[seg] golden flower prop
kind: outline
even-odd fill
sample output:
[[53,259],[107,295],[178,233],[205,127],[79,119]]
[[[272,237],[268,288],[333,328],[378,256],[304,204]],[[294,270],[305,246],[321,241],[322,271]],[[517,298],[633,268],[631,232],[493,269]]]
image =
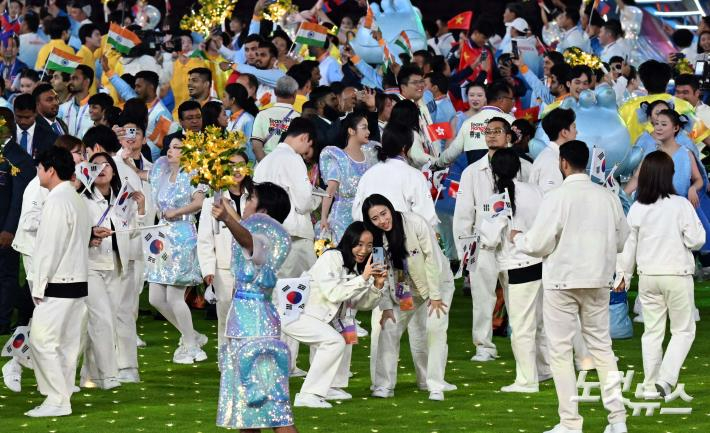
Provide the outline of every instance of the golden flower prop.
[[202,0],[198,3],[202,6],[200,9],[184,16],[181,21],[180,26],[183,30],[197,31],[207,37],[213,29],[220,26],[226,18],[230,16],[237,2],[236,0]]
[[254,165],[253,161],[248,161],[250,162],[241,162],[236,165],[236,173],[240,174],[244,177],[248,176],[252,176],[254,171]]
[[[4,144],[0,151],[0,164],[7,162],[10,167],[10,172],[11,176],[15,176],[20,173],[20,169],[12,164],[11,162],[4,157]],[[4,118],[0,116],[0,137],[7,137],[11,135],[7,126],[6,127],[6,122]]]
[[214,191],[222,191],[235,184],[234,176],[235,172],[230,159],[237,151],[245,146],[246,138],[242,132],[238,131],[223,133],[220,128],[213,126],[208,126],[204,132],[198,132],[186,131],[186,137],[183,141],[182,154],[180,164],[182,169],[192,174],[191,183],[196,186],[202,184],[209,186]]
[[682,58],[676,63],[675,68],[676,72],[679,74],[694,74],[694,70],[687,58]]
[[297,7],[293,5],[291,0],[277,0],[276,2],[268,6],[264,9],[262,13],[262,17],[267,20],[277,23],[281,21],[282,18],[291,13],[294,13],[298,11]]
[[571,67],[580,65],[584,65],[589,67],[593,70],[602,69],[602,62],[600,58],[592,54],[587,53],[583,51],[577,47],[570,47],[564,51],[563,56],[566,63]]
[[319,257],[327,250],[333,248],[335,248],[337,245],[329,239],[319,239],[314,242],[314,250],[317,256],[318,257]]

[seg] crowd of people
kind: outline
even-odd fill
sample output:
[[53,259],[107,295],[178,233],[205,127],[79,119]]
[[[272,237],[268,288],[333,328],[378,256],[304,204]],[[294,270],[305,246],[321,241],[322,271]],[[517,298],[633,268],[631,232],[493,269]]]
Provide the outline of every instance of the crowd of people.
[[[360,16],[344,16],[338,26],[328,17],[333,5],[323,1],[295,15],[328,31],[324,41],[304,45],[263,14],[272,2],[257,0],[251,20],[235,15],[208,36],[174,28],[160,43],[149,43],[145,23],[125,7],[114,11],[87,0],[10,0],[1,2],[0,172],[0,335],[29,325],[29,353],[15,355],[1,368],[7,388],[21,393],[21,375],[33,371],[45,402],[25,414],[34,417],[71,415],[71,395],[80,388],[110,389],[141,381],[138,348],[145,345],[136,332],[139,297],[147,282],[148,301],[180,334],[172,361],[181,365],[207,361],[207,337],[195,330],[185,296],[189,287],[203,286],[216,299],[218,362],[221,379],[216,424],[230,429],[296,431],[291,407],[332,408],[331,400],[346,400],[353,343],[369,332],[371,396],[386,399],[395,396],[401,336],[407,332],[419,388],[437,402],[458,388],[445,380],[448,354],[447,331],[458,269],[472,298],[472,362],[489,362],[499,357],[493,338],[493,321],[504,299],[517,371],[501,392],[537,393],[541,382],[554,379],[560,423],[547,433],[581,433],[575,370],[597,369],[609,418],[605,433],[626,433],[626,416],[610,334],[609,296],[629,290],[634,272],[639,276],[636,310],[645,327],[642,343],[644,378],[642,399],[659,399],[672,393],[695,336],[694,273],[708,263],[710,225],[702,205],[708,198],[708,179],[701,152],[710,139],[710,110],[703,102],[702,78],[682,69],[683,59],[698,60],[710,49],[710,19],[702,18],[696,33],[679,29],[670,36],[678,51],[665,60],[636,58],[620,18],[634,2],[617,0],[618,11],[599,11],[598,2],[552,0],[508,3],[499,24],[463,14],[451,20],[422,20],[424,46],[414,50],[405,34],[402,53],[371,65],[358,52],[353,32],[367,31],[389,53],[383,34],[386,10],[359,0]],[[597,184],[589,177],[591,146],[577,139],[575,104],[590,90],[612,89],[620,117],[644,159],[630,177]],[[248,140],[229,160],[235,177],[227,192],[193,184],[181,153],[186,137],[209,128],[242,133]],[[570,49],[593,55],[594,64],[570,64]],[[311,347],[307,372],[296,365],[300,343]],[[543,131],[548,140],[537,155],[528,144]],[[298,297],[281,303],[286,284],[298,284]],[[292,401],[288,377],[306,376]],[[355,315],[371,314],[371,330],[361,329]],[[665,354],[662,345],[668,318],[672,335]],[[142,35],[128,51],[116,44]],[[21,263],[28,284],[18,286]]]

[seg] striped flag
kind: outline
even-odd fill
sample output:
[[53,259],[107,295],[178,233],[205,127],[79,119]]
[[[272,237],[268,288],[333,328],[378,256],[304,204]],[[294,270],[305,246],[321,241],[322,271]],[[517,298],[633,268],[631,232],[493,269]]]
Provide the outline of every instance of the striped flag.
[[297,33],[296,42],[305,45],[324,47],[325,45],[328,32],[327,28],[318,24],[307,22],[303,22]]
[[367,12],[363,23],[363,27],[367,29],[372,30],[374,27],[375,22],[374,19],[374,15],[370,6],[368,2]]
[[383,51],[384,65],[385,69],[388,69],[391,65],[393,63],[396,61],[394,57],[388,47],[385,41],[381,38],[377,41],[381,47]]
[[412,48],[411,43],[408,37],[404,31],[402,31],[399,36],[395,42],[395,45],[399,46],[405,54],[411,55],[412,51]]
[[149,136],[148,139],[154,143],[157,147],[162,148],[163,144],[163,138],[167,135],[172,123],[169,119],[161,115],[159,119],[156,122],[153,130]]
[[54,48],[48,57],[46,67],[46,69],[58,71],[71,74],[81,62],[81,58],[61,50]]
[[133,32],[127,29],[121,27],[114,23],[111,23],[108,35],[108,43],[117,51],[123,54],[128,54],[133,47],[140,44],[141,42],[140,38]]

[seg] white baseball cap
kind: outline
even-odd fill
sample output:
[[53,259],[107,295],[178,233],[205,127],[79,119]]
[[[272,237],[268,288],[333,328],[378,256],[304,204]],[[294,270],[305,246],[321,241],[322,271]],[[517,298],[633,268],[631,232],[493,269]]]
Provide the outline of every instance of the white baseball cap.
[[521,32],[526,33],[529,31],[529,27],[527,22],[525,19],[518,17],[519,18],[515,18],[512,22],[508,23],[505,23],[506,27],[511,27]]

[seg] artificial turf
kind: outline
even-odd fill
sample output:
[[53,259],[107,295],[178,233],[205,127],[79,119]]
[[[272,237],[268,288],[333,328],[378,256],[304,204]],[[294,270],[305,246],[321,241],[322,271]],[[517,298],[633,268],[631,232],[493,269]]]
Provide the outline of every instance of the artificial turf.
[[[294,408],[296,424],[300,432],[374,433],[467,432],[493,433],[522,432],[543,432],[558,423],[556,396],[552,381],[542,383],[538,394],[507,394],[499,392],[500,387],[512,383],[514,376],[514,364],[509,339],[496,337],[500,359],[486,363],[472,363],[471,324],[471,300],[458,290],[454,298],[449,331],[449,357],[446,380],[458,386],[458,390],[446,393],[446,400],[442,402],[429,401],[427,393],[417,389],[406,337],[403,339],[398,383],[394,398],[384,400],[369,397],[369,338],[362,338],[353,351],[352,376],[348,390],[353,396],[353,400],[334,403],[333,409],[314,409]],[[188,366],[174,364],[170,361],[178,339],[177,331],[166,322],[155,321],[151,316],[140,316],[139,333],[149,346],[139,350],[142,383],[128,384],[109,391],[83,389],[72,397],[73,416],[35,420],[22,415],[38,404],[44,399],[36,390],[34,374],[25,370],[22,393],[16,394],[0,386],[0,432],[214,432],[220,430],[214,425],[220,376],[216,366],[216,321],[205,320],[203,311],[195,311],[195,328],[211,337],[207,347],[208,361]],[[698,324],[696,339],[680,377],[693,401],[689,403],[678,400],[662,405],[668,408],[692,407],[691,415],[676,415],[628,416],[629,432],[658,433],[710,432],[710,395],[706,383],[710,369],[710,345],[704,340],[710,332],[710,283],[696,283],[696,302],[703,318]],[[640,339],[643,325],[635,324],[633,339],[613,341],[620,369],[636,371],[630,392],[623,395],[634,402],[633,391],[642,378]],[[601,402],[579,404],[585,420],[584,431],[602,433],[606,424],[606,413]],[[307,368],[307,349],[302,344],[299,367]],[[304,379],[291,379],[291,397],[298,391]],[[364,325],[368,329],[369,315],[361,313]]]

